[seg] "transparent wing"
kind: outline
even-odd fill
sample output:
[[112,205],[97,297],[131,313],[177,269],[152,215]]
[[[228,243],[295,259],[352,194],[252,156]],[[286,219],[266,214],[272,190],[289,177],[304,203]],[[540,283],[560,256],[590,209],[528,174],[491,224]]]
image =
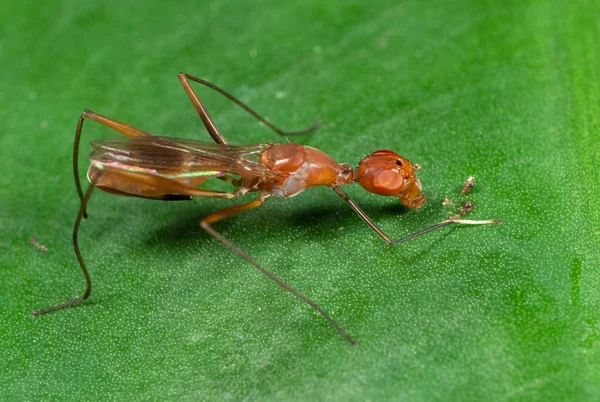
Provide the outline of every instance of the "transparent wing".
[[272,177],[272,171],[258,161],[259,154],[273,145],[264,144],[237,146],[225,145],[192,140],[158,136],[140,136],[133,137],[96,140],[92,142],[93,151],[89,158],[102,164],[119,168],[183,175],[198,172],[223,172],[246,176]]

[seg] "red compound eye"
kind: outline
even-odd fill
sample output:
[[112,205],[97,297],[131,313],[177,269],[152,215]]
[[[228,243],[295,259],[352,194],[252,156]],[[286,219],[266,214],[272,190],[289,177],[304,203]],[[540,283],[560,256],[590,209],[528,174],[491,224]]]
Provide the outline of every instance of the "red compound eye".
[[383,195],[389,196],[397,194],[401,190],[404,185],[404,179],[402,175],[397,172],[390,170],[383,170],[376,174],[375,174],[372,180],[372,184],[374,192],[378,194]]

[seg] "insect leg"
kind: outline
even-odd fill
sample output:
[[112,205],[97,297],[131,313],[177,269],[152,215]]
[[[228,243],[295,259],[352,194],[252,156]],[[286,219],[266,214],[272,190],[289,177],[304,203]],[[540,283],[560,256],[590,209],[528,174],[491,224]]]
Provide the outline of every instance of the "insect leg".
[[83,197],[81,205],[76,220],[73,231],[73,244],[76,255],[86,281],[87,286],[83,296],[71,300],[49,307],[31,312],[31,316],[35,316],[40,315],[85,301],[89,296],[91,292],[92,284],[90,276],[83,260],[79,249],[77,237],[81,221],[84,214],[86,206],[95,187],[92,183]]
[[[81,201],[83,201],[83,194],[78,171],[78,159],[80,140],[83,124],[85,119],[89,119],[95,121],[120,133],[129,137],[142,136],[150,136],[150,134],[140,129],[117,121],[98,114],[89,110],[83,112],[78,121],[75,135],[73,153],[73,170],[77,192]],[[85,208],[83,212],[83,217],[87,219],[88,216]]]
[[337,329],[339,333],[343,336],[354,346],[358,343],[326,312],[315,302],[296,290],[291,286],[282,280],[269,270],[257,262],[246,253],[214,229],[212,224],[236,214],[262,205],[263,201],[257,200],[251,202],[230,207],[221,210],[207,217],[201,221],[200,226],[213,237],[237,254],[277,284],[292,294],[308,304],[317,311],[332,325]]
[[179,73],[178,77],[201,119],[208,132],[215,142],[226,145],[227,141],[217,128],[193,89],[188,80],[193,81],[208,87],[218,92],[238,105],[279,135],[284,136],[307,134],[315,131],[321,126],[321,121],[317,121],[313,126],[307,129],[298,131],[284,131],[275,126],[244,103],[219,87],[209,82],[185,73]]
[[399,244],[415,238],[432,231],[453,224],[468,224],[472,225],[493,224],[499,224],[503,222],[500,220],[447,220],[399,239],[393,239],[388,235],[360,208],[356,202],[349,198],[345,192],[339,187],[333,187],[334,191],[345,201],[346,201],[350,206],[364,222],[388,244]]

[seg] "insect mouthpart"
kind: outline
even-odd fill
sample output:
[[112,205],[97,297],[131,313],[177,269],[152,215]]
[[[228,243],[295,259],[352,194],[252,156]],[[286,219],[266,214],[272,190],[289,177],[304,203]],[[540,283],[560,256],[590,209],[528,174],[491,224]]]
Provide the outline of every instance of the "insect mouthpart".
[[416,209],[421,207],[425,204],[426,200],[425,196],[422,192],[422,187],[419,179],[414,176],[405,181],[405,186],[402,192],[398,196],[403,205],[409,208]]

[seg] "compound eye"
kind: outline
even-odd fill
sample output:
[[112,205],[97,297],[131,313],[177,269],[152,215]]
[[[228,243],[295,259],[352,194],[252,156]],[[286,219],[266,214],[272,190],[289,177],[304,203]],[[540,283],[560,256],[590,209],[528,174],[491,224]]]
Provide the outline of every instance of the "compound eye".
[[403,175],[393,170],[383,170],[374,175],[372,182],[372,186],[376,193],[383,195],[390,196],[395,195],[401,190],[404,185],[404,179]]

